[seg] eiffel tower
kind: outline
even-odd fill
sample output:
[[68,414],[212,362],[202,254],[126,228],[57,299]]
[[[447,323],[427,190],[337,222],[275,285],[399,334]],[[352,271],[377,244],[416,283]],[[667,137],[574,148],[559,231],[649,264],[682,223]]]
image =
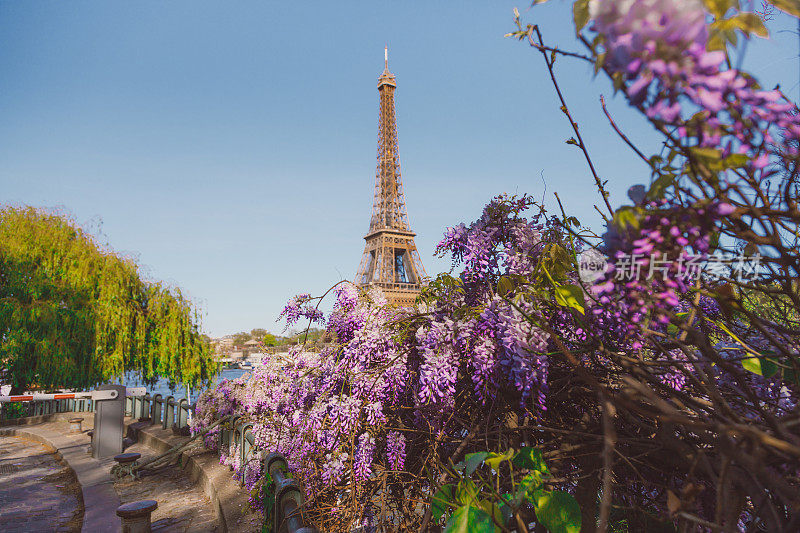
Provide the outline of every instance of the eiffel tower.
[[411,306],[420,290],[421,283],[426,274],[414,241],[415,234],[410,228],[401,180],[394,98],[396,78],[388,69],[388,47],[385,51],[385,68],[378,80],[380,106],[376,182],[369,232],[364,238],[366,243],[355,283],[364,288],[379,287],[391,305]]

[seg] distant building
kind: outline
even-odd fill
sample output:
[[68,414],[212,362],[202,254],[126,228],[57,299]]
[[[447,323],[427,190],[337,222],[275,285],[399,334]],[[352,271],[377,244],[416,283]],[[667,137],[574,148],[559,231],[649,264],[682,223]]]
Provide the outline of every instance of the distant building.
[[223,337],[215,339],[212,339],[211,343],[212,345],[213,353],[220,355],[226,354],[234,348],[233,343],[233,335],[228,335]]
[[234,344],[234,339],[233,335],[228,335],[216,340],[219,346],[224,350],[229,350],[233,348]]

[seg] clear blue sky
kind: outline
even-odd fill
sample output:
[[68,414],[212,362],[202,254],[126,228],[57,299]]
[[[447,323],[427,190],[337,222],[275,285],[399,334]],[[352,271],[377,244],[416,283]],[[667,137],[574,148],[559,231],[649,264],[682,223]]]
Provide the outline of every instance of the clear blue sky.
[[[598,197],[577,150],[563,142],[571,135],[540,57],[524,44],[503,37],[513,27],[512,2],[433,2],[99,1],[0,1],[0,203],[63,208],[119,251],[136,256],[150,277],[178,285],[205,310],[203,329],[213,336],[259,327],[281,331],[275,320],[287,298],[304,291],[319,294],[341,278],[353,279],[363,248],[373,196],[378,109],[377,78],[383,67],[383,45],[390,44],[390,67],[397,77],[397,113],[402,171],[410,218],[428,274],[448,270],[450,261],[431,256],[446,226],[475,219],[490,197],[501,192],[542,194],[552,208],[554,190],[585,223],[601,226],[591,207]],[[609,130],[598,104],[599,94],[612,95],[607,82],[593,81],[588,66],[560,59],[557,66],[565,93],[602,177],[609,180],[614,205],[624,203],[627,186],[649,179],[645,169]],[[785,89],[798,93],[797,37],[787,31],[751,47],[745,63],[769,85],[780,81]],[[525,20],[541,22],[546,37],[573,48],[570,2],[551,2],[524,13]],[[611,107],[622,127],[652,149],[658,141],[643,123],[612,99]],[[783,14],[770,25],[774,31],[796,28]]]

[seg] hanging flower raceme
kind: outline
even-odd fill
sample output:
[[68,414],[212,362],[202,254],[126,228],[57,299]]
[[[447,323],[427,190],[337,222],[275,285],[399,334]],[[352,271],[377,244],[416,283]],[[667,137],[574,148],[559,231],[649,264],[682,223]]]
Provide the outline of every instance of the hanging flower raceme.
[[528,274],[534,269],[536,254],[541,251],[541,225],[523,218],[519,215],[533,204],[533,200],[526,195],[518,198],[501,195],[493,199],[484,209],[481,217],[468,227],[463,224],[447,229],[444,238],[437,244],[436,253],[440,255],[450,254],[454,267],[463,265],[464,269],[460,276],[467,282],[496,283],[499,276],[503,274]]
[[311,299],[311,295],[307,293],[302,293],[294,297],[288,302],[279,316],[279,320],[284,319],[288,328],[302,318],[306,318],[312,322],[322,322],[324,318],[324,313],[315,307],[307,304]]
[[669,126],[675,126],[678,140],[686,147],[700,147],[719,151],[721,159],[736,153],[747,156],[747,168],[751,171],[764,170],[772,156],[797,158],[800,135],[800,115],[790,112],[795,106],[783,100],[779,90],[760,90],[755,79],[733,68],[727,68],[725,51],[709,49],[709,32],[705,22],[707,14],[701,0],[594,0],[589,4],[593,31],[603,38],[605,57],[603,64],[612,75],[618,75],[626,82],[625,91],[632,102],[642,108],[647,116]]

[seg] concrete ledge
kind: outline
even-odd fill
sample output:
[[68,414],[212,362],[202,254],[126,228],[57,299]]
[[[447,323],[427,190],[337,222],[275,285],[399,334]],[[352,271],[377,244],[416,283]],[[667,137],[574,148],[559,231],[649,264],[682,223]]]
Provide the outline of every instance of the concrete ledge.
[[[218,456],[213,451],[205,450],[203,453],[189,455],[183,451],[180,455],[180,463],[192,481],[198,484],[211,501],[219,524],[222,531],[235,533],[252,531],[250,524],[243,524],[241,519],[248,504],[248,495],[233,477],[230,468],[220,464]],[[151,425],[147,422],[138,422],[132,419],[126,419],[128,435],[134,437],[140,443],[161,454],[176,446],[187,442],[190,438],[174,435],[170,429],[164,430],[158,425]]]
[[[89,438],[84,435],[72,435],[41,427],[25,427],[24,429],[10,428],[0,429],[0,436],[22,436],[47,445],[55,449],[75,474],[81,487],[84,510],[82,533],[117,533],[121,531],[121,523],[116,511],[120,501],[113,486],[113,481],[110,475],[110,469],[113,463],[113,459],[98,460],[85,453]],[[45,416],[72,415],[70,416],[93,415],[90,413],[59,413]],[[82,436],[87,442],[79,442]]]
[[0,427],[35,425],[67,418],[80,417],[90,417],[93,421],[94,413],[92,412],[63,412],[59,413],[53,413],[42,415],[12,419],[6,419],[0,422]]

